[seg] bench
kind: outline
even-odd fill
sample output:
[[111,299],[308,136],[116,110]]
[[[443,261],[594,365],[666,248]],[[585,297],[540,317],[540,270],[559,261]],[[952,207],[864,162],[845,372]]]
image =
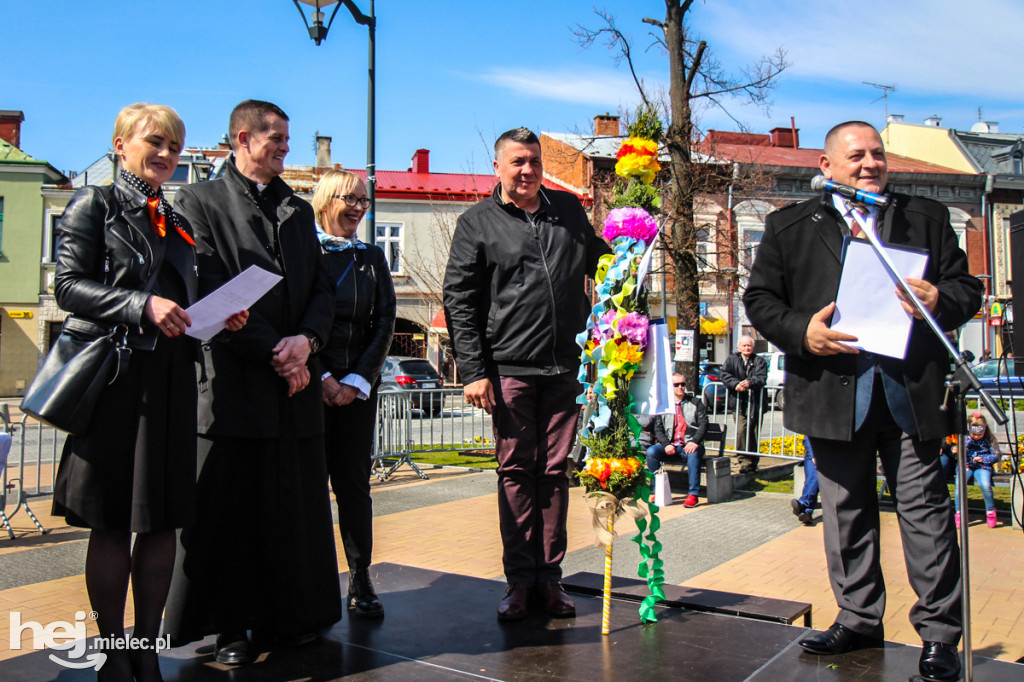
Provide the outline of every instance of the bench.
[[[802,618],[803,627],[812,628],[812,605],[809,603],[767,598],[721,591],[675,585],[663,584],[665,598],[657,603],[664,606],[740,617],[790,625]],[[562,584],[567,591],[589,595],[602,595],[604,576],[589,572],[581,572],[562,578]],[[646,581],[634,578],[622,578],[615,576],[611,593],[614,598],[636,602],[640,602],[650,594]]]
[[[733,495],[733,482],[731,474],[731,459],[724,455],[725,443],[728,431],[728,425],[710,422],[704,436],[703,442],[705,447],[704,465],[701,474],[703,482],[707,492],[707,499],[709,503],[718,503],[728,501]],[[682,472],[682,464],[670,461],[664,463],[665,469],[675,476],[670,476],[670,481]],[[712,456],[712,444],[718,442],[718,456]]]

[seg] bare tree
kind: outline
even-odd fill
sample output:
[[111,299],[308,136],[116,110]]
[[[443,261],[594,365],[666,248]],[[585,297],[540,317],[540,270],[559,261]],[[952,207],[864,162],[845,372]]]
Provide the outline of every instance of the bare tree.
[[[602,41],[616,54],[616,59],[627,64],[644,104],[667,114],[668,125],[661,142],[671,158],[663,198],[668,217],[664,240],[673,268],[678,326],[695,330],[699,348],[699,271],[697,259],[697,237],[703,226],[696,224],[694,206],[699,195],[718,192],[728,183],[731,164],[708,163],[708,158],[694,152],[709,153],[708,149],[697,149],[698,129],[695,110],[716,106],[743,127],[728,111],[725,103],[738,99],[764,107],[769,104],[768,97],[787,65],[782,48],[750,65],[735,72],[727,72],[715,58],[706,41],[698,39],[685,20],[694,0],[665,0],[666,12],[664,19],[643,18],[643,22],[655,27],[652,46],[663,50],[668,56],[670,82],[667,98],[652,92],[638,75],[633,63],[631,39],[618,28],[615,17],[602,10],[594,10],[602,25],[597,28],[576,27],[573,32],[581,46],[587,47]],[[682,363],[679,368],[695,385],[697,372],[696,363]]]

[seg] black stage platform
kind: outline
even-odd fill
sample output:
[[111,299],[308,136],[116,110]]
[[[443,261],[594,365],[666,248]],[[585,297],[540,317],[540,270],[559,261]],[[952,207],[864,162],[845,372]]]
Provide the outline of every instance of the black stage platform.
[[[372,568],[373,579],[387,610],[386,618],[376,621],[346,617],[318,642],[302,648],[262,653],[256,663],[234,669],[213,663],[213,639],[160,654],[166,682],[228,680],[232,682],[347,679],[410,682],[441,680],[584,680],[588,682],[630,680],[759,681],[852,681],[905,680],[917,671],[918,648],[894,644],[879,649],[826,658],[807,656],[796,644],[808,628],[756,619],[671,607],[660,609],[658,624],[641,626],[635,601],[622,600],[613,602],[610,636],[600,635],[601,604],[600,597],[577,593],[577,618],[558,620],[538,615],[514,624],[500,624],[494,612],[505,583],[384,563]],[[72,682],[95,679],[94,671],[61,669],[43,650],[0,663],[0,680],[53,680]],[[1024,678],[1023,665],[975,657],[974,680],[1018,682]]]

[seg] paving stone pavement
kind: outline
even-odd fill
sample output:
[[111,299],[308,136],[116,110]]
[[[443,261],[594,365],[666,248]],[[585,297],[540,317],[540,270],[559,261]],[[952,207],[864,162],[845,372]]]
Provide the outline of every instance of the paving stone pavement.
[[[683,495],[659,512],[667,583],[812,603],[815,627],[826,628],[837,613],[826,573],[820,524],[806,528],[792,516],[787,495],[738,495],[730,502],[687,509],[681,505]],[[497,527],[496,476],[493,471],[474,473],[450,468],[425,470],[431,479],[423,482],[405,466],[384,483],[371,479],[375,516],[374,562],[390,562],[482,578],[501,579],[501,547]],[[87,531],[67,528],[48,514],[49,500],[33,499],[33,509],[50,532],[41,536],[22,512],[12,518],[16,540],[0,539],[0,661],[25,653],[9,650],[9,621],[2,613],[18,610],[24,618],[44,623],[68,619],[76,610],[90,610],[82,574]],[[972,519],[971,536],[974,648],[978,654],[1015,661],[1024,655],[1024,538],[1002,520],[999,528],[987,529],[981,517]],[[915,598],[907,582],[895,512],[882,510],[882,557],[889,597],[885,624],[887,640],[916,645],[920,642],[906,618]],[[580,488],[573,488],[570,495],[568,554],[562,566],[566,573],[603,571],[603,549],[595,548],[590,517]],[[614,575],[634,577],[639,555],[628,533],[614,544]],[[131,597],[125,621],[132,623]],[[347,569],[341,554],[338,568]]]

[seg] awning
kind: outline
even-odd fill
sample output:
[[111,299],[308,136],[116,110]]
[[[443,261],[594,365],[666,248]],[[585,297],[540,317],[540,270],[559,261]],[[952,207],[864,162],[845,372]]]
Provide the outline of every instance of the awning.
[[700,316],[700,328],[701,334],[715,336],[720,335],[724,335],[728,333],[728,325],[727,321],[722,319],[708,316]]

